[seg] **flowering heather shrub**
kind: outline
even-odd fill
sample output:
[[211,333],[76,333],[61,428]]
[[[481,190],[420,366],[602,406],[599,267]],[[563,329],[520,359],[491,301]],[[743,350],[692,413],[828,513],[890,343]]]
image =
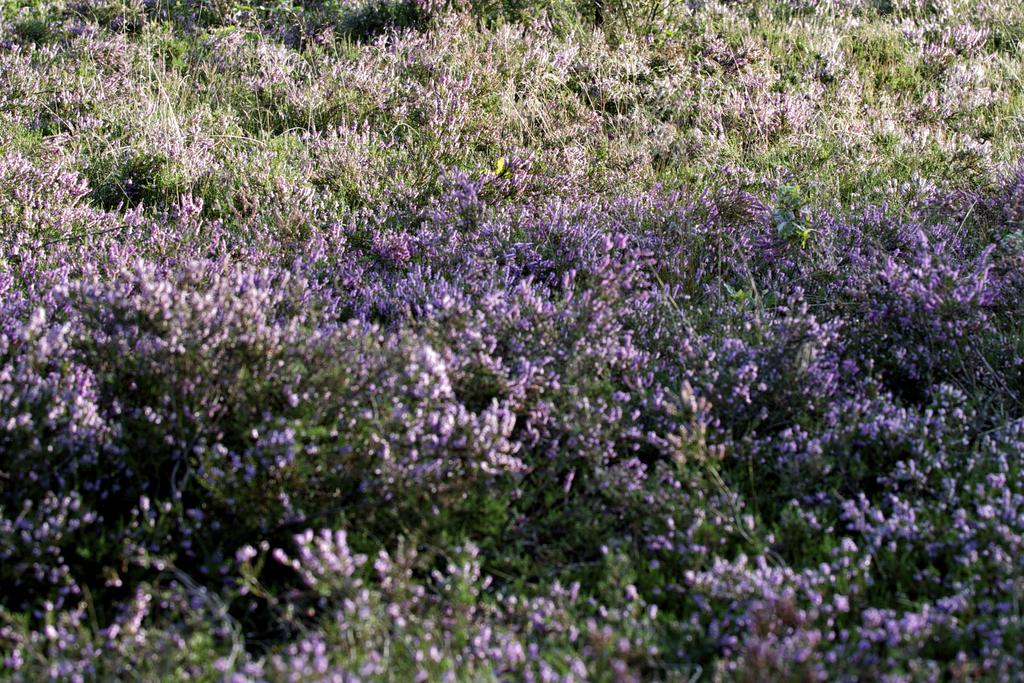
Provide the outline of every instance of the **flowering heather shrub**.
[[[900,392],[912,392],[944,379],[944,372],[952,366],[963,374],[976,364],[977,351],[971,341],[979,333],[991,328],[987,312],[994,299],[989,282],[990,248],[978,256],[974,264],[947,264],[949,257],[938,248],[919,244],[906,264],[897,256],[889,256],[882,267],[870,275],[870,282],[856,284],[850,298],[858,302],[863,317],[856,336],[868,346],[867,354],[889,378],[888,382]],[[883,348],[888,351],[884,357],[879,351]]]
[[7,680],[453,681],[1015,680],[1024,675],[1024,477],[1024,183],[1021,130],[1024,16],[1015,2],[516,2],[15,0],[0,6],[0,673]]

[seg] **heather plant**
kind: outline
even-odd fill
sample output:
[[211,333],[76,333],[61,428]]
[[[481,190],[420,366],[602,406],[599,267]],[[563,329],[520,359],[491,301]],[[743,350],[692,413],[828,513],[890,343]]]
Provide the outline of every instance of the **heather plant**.
[[1024,13],[1011,1],[780,2],[301,0],[16,0],[0,6],[0,672],[6,680],[459,681],[1017,680],[1024,672],[1021,460],[1024,444],[1024,179],[1020,164]]

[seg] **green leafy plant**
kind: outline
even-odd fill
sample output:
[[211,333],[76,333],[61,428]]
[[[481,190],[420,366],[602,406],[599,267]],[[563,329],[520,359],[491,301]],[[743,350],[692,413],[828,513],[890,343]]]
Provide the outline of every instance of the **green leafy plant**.
[[804,211],[804,200],[799,187],[786,185],[780,188],[777,198],[777,206],[772,216],[778,235],[787,240],[799,240],[801,248],[806,248],[809,239],[813,231],[806,223],[803,215]]

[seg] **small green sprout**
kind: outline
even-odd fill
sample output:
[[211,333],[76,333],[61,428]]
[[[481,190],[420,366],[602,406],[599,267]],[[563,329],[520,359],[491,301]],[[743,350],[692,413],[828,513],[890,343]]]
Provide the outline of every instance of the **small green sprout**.
[[735,288],[727,283],[723,283],[729,298],[735,302],[740,304],[744,303],[750,299],[752,295],[741,288]]
[[501,156],[497,161],[494,170],[494,177],[499,178],[505,175],[508,171],[507,157]]

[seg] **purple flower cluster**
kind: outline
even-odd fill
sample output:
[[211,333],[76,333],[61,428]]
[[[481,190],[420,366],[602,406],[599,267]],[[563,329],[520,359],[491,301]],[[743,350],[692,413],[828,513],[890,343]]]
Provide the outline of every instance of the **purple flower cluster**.
[[[244,241],[187,200],[163,217],[99,212],[80,204],[85,188],[70,176],[38,172],[21,157],[6,157],[4,207],[25,207],[24,196],[48,193],[65,209],[44,232],[14,231],[5,267],[0,347],[5,496],[0,526],[7,619],[8,669],[21,672],[33,656],[113,668],[206,631],[224,669],[242,677],[369,676],[408,667],[422,677],[467,675],[478,668],[525,676],[583,678],[606,667],[625,678],[716,665],[726,672],[802,672],[812,678],[904,668],[929,676],[954,667],[991,674],[1018,670],[1021,617],[1012,606],[1021,578],[1024,491],[1018,491],[1020,363],[1012,364],[1018,340],[1001,332],[1018,321],[1019,284],[991,247],[953,249],[903,225],[817,221],[835,237],[811,251],[783,241],[756,200],[735,195],[685,200],[655,193],[639,199],[528,204],[511,213],[481,195],[483,184],[462,177],[408,230],[393,222],[322,226],[303,245]],[[570,601],[553,607],[511,590],[516,548],[549,557],[538,569],[551,585],[580,580]],[[500,545],[472,549],[469,564],[430,570],[432,553],[405,544],[400,561],[389,554],[408,537],[432,547],[453,530]],[[231,642],[264,631],[292,643],[266,661]],[[119,231],[77,237],[83,215]],[[204,609],[220,613],[228,633],[208,630]],[[622,605],[602,587],[630,584]],[[346,530],[293,532],[326,523]],[[336,642],[364,643],[338,655]]]

